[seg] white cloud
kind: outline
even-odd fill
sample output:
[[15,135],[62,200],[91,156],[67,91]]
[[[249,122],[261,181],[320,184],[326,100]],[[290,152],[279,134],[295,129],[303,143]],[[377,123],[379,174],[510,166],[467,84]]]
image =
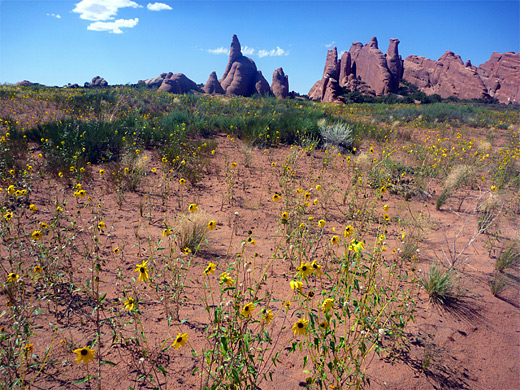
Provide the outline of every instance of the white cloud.
[[98,21],[90,24],[87,28],[88,30],[97,31],[107,31],[111,33],[118,34],[122,34],[123,32],[120,28],[131,28],[135,27],[138,23],[139,19],[135,18],[136,19],[118,19],[112,22],[104,22]]
[[154,2],[156,3],[148,3],[147,5],[147,9],[153,11],[172,10],[172,7],[164,3]]
[[326,48],[329,48],[333,46],[333,45],[337,42],[333,41],[329,43],[324,45]]
[[[241,49],[242,54],[245,56],[256,56],[260,58],[268,56],[286,56],[290,53],[284,50],[277,46],[276,49],[267,50],[263,49],[259,50],[244,45]],[[218,55],[222,54],[225,55],[229,55],[230,52],[228,48],[222,47],[214,49],[207,49],[206,51],[210,53]]]
[[[113,20],[120,8],[125,8],[129,7],[134,8],[141,8],[142,6],[131,0],[83,0],[75,4],[75,7],[72,12],[80,14],[80,18],[85,20],[96,21]],[[96,23],[92,23],[89,27],[89,28]]]
[[206,50],[210,53],[215,54],[222,54],[229,55],[229,49],[222,47],[218,47],[220,48],[212,49],[210,49]]
[[50,13],[45,14],[48,16],[54,17],[58,19],[61,19],[61,15],[52,13],[48,14]]
[[263,49],[258,51],[258,57],[261,58],[267,56],[287,56],[289,53],[286,51],[277,46],[276,49],[266,50]]
[[249,48],[248,46],[244,46],[241,51],[242,51],[243,55],[253,55],[255,53],[255,49],[253,48]]

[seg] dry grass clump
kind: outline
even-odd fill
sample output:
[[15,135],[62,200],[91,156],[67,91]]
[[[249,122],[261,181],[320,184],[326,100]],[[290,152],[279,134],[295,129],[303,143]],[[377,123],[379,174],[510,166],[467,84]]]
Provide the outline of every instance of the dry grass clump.
[[480,154],[482,154],[490,151],[491,149],[491,143],[487,141],[483,140],[481,140],[477,148],[477,152]]
[[502,209],[505,201],[501,196],[494,193],[490,193],[490,197],[480,205],[479,205],[477,209],[480,215],[478,222],[478,227],[479,231],[483,232],[487,230],[491,225],[498,215]]
[[362,152],[355,158],[354,163],[355,168],[356,168],[361,171],[364,172],[368,171],[371,167],[373,163],[372,158],[369,154],[365,152]]
[[444,184],[444,188],[441,194],[437,200],[436,207],[438,211],[451,195],[456,191],[465,184],[469,184],[474,175],[474,167],[466,165],[460,165],[453,168],[447,177]]
[[205,236],[210,218],[209,214],[203,211],[197,211],[188,215],[185,214],[180,216],[178,228],[176,232],[176,239],[179,249],[185,251],[188,249],[193,252],[199,249],[202,242]]

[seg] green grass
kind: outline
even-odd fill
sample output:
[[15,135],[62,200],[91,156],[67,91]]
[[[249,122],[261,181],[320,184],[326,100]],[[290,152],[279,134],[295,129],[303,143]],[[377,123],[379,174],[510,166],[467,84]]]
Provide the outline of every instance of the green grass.
[[420,277],[419,281],[428,294],[430,302],[441,305],[449,305],[455,303],[463,295],[459,286],[459,281],[457,277],[454,273],[453,269],[442,270],[437,265],[432,265],[428,273],[426,273]]

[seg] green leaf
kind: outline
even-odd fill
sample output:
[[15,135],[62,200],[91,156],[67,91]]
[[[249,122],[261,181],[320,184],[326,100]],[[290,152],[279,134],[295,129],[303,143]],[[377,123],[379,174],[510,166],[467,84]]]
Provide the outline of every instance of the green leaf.
[[166,375],[166,371],[162,365],[158,365],[157,367],[160,372],[166,377],[167,373]]
[[90,380],[92,377],[93,376],[89,375],[84,378],[74,382],[74,384],[79,384],[84,383]]

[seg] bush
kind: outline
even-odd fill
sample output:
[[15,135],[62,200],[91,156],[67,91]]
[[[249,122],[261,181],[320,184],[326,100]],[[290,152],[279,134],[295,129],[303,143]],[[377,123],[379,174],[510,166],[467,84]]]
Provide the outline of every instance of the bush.
[[463,295],[458,284],[458,278],[453,273],[453,268],[443,271],[435,265],[431,265],[429,272],[420,277],[419,281],[429,295],[430,302],[435,303],[433,304],[447,305],[454,303]]
[[325,143],[333,146],[338,147],[343,150],[348,150],[352,149],[353,142],[352,131],[352,127],[347,123],[343,123],[339,122],[334,124],[327,124],[326,119],[321,119],[318,123],[319,128],[321,137]]

